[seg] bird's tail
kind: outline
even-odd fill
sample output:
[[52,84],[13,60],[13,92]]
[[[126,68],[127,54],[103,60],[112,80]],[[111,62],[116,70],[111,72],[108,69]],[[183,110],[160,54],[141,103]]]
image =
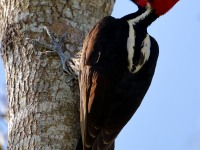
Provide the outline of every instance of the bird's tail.
[[113,142],[111,146],[110,146],[108,150],[114,150],[115,144],[115,142]]
[[[76,150],[83,150],[83,148],[82,137],[80,135],[80,137],[77,144]],[[108,150],[114,150],[115,144],[115,140],[110,147],[109,146]]]
[[76,150],[83,150],[83,145],[81,135],[80,137],[77,144]]

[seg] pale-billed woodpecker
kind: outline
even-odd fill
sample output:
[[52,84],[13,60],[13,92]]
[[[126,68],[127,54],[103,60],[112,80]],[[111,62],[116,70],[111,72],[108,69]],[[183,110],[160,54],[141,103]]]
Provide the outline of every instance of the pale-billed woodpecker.
[[86,37],[84,41],[82,51],[70,58],[65,56],[62,50],[62,46],[66,34],[57,42],[55,38],[47,28],[45,28],[52,42],[51,45],[43,43],[37,40],[33,40],[33,43],[38,44],[48,49],[51,49],[57,52],[61,59],[64,71],[76,78],[78,75],[80,91],[80,117],[81,137],[76,148],[78,150],[114,150],[114,143],[116,138],[122,129],[132,117],[140,105],[151,83],[156,66],[159,50],[158,44],[154,38],[147,33],[147,29],[150,24],[173,7],[179,0],[130,0],[138,6],[138,11],[118,19],[110,16],[105,17],[96,24]]
[[147,33],[148,26],[160,16],[164,14],[174,6],[179,0],[132,0],[138,7],[138,11],[118,19],[108,16],[98,22],[89,33],[85,39],[83,46],[80,64],[79,80],[80,92],[80,119],[82,139],[82,147],[78,145],[77,149],[86,150],[114,150],[114,143],[115,139],[122,129],[131,118],[140,105],[151,83],[154,73],[159,52],[159,48],[156,40]]

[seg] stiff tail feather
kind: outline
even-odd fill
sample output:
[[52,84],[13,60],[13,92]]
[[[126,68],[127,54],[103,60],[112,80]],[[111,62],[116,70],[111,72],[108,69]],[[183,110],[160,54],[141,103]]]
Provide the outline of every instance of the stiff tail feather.
[[80,137],[77,144],[76,150],[83,150],[83,147],[81,135],[80,136]]

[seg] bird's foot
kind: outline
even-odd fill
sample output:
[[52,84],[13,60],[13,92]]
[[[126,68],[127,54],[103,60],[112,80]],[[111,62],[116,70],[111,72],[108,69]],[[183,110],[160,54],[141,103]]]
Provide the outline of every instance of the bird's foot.
[[[51,44],[48,44],[40,41],[40,39],[31,39],[31,41],[34,45],[38,45],[39,46],[53,51],[57,53],[59,56],[61,60],[63,71],[71,75],[72,75],[68,68],[66,64],[70,57],[70,51],[69,53],[68,51],[69,55],[67,56],[65,55],[63,51],[62,46],[64,43],[65,39],[67,35],[67,33],[64,33],[62,37],[61,37],[57,43],[56,39],[49,29],[45,26],[44,27],[44,28],[46,31],[51,41]],[[29,38],[28,40],[30,40]]]

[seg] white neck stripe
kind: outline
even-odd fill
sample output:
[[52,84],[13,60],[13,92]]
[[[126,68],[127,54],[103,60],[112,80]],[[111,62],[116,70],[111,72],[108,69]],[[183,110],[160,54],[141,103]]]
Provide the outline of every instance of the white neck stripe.
[[148,9],[146,11],[139,16],[130,20],[128,20],[129,23],[133,25],[141,20],[144,20],[152,11],[152,9],[149,3],[148,3],[146,7]]

